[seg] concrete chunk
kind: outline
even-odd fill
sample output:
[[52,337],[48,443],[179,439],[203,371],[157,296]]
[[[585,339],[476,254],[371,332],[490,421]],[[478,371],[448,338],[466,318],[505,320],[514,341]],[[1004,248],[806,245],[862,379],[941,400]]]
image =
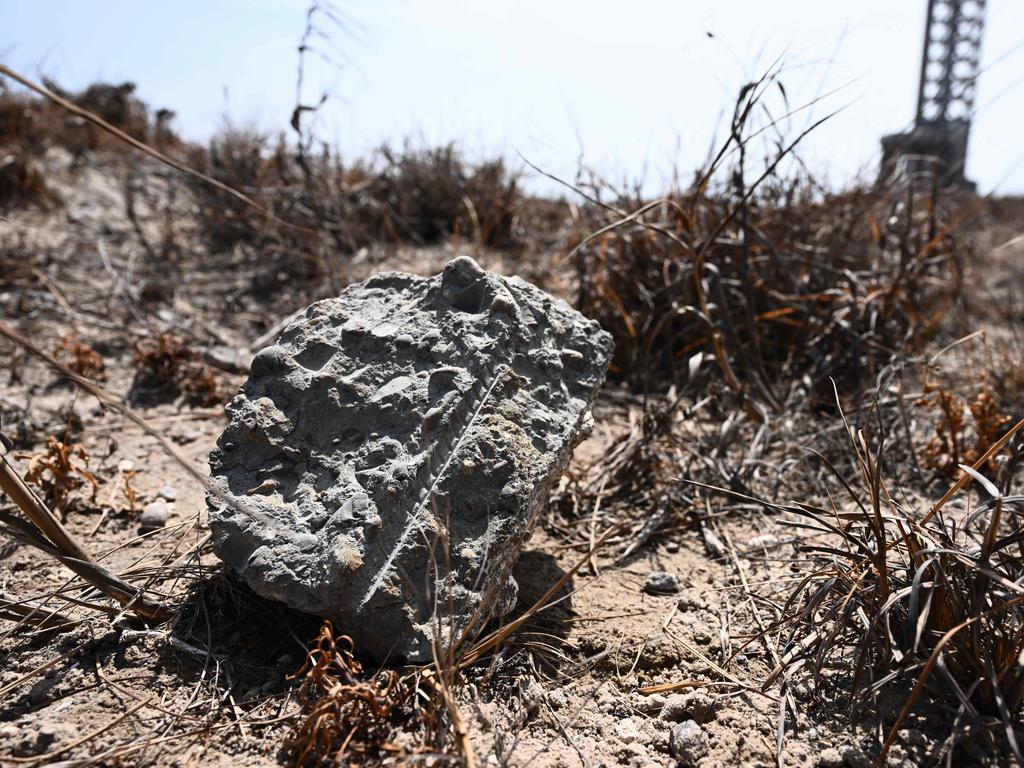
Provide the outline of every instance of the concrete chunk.
[[435,627],[444,642],[514,604],[516,589],[509,572],[549,492],[590,424],[589,407],[604,377],[612,349],[611,336],[565,304],[522,280],[487,274],[469,257],[459,257],[433,279],[388,272],[346,289],[338,298],[316,302],[286,327],[277,342],[255,354],[245,389],[228,406],[229,423],[211,456],[210,522],[216,551],[257,593],[334,620],[338,631],[352,635],[361,652],[422,662],[431,657]]

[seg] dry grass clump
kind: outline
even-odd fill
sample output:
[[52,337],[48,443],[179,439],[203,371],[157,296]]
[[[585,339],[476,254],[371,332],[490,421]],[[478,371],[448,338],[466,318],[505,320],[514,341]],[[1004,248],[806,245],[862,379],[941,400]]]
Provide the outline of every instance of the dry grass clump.
[[214,250],[226,249],[240,242],[270,246],[299,265],[319,262],[321,249],[329,247],[347,254],[377,242],[431,244],[449,237],[465,237],[485,246],[510,247],[518,241],[517,218],[521,197],[516,177],[500,159],[475,165],[468,163],[453,144],[427,150],[405,146],[400,152],[385,147],[370,161],[347,164],[326,147],[317,153],[308,147],[288,145],[281,137],[275,142],[258,131],[230,126],[213,138],[207,148],[193,150],[190,160],[197,169],[249,195],[295,228],[276,226],[239,201],[225,201],[224,196],[203,183],[194,185],[206,239]]
[[[649,202],[634,194],[616,194],[609,204],[607,190],[597,187],[580,214],[581,234],[569,254],[576,271],[579,310],[601,322],[616,338],[615,373],[636,387],[650,391],[685,382],[689,360],[697,351],[706,353],[740,401],[758,401],[778,411],[816,394],[830,396],[832,378],[843,392],[857,392],[898,354],[921,348],[957,295],[959,247],[935,189],[861,189],[835,194],[816,184],[795,156],[800,142],[821,120],[789,140],[782,121],[760,116],[800,111],[763,104],[776,82],[775,72],[740,90],[726,142],[689,187]],[[764,151],[755,171],[751,155]]]
[[2,146],[0,146],[0,210],[13,207],[21,207],[31,204],[44,206],[57,200],[56,195],[47,187],[44,177],[34,160],[19,151],[13,151],[5,154]]
[[[888,479],[887,459],[882,441],[874,450],[862,430],[849,430],[861,475],[857,480],[835,477],[851,501],[830,510],[802,504],[787,509],[803,520],[793,524],[805,531],[803,577],[783,608],[788,635],[787,652],[771,679],[805,666],[818,684],[847,685],[855,703],[873,709],[883,692],[895,692],[903,703],[898,715],[882,713],[887,736],[881,748],[881,763],[906,719],[921,700],[947,709],[948,736],[933,757],[948,756],[956,748],[977,752],[980,746],[1022,760],[1018,746],[1024,691],[1024,598],[1019,585],[1024,579],[1024,561],[1021,496],[1008,495],[1022,446],[1011,444],[1009,461],[1001,461],[995,483],[967,466],[961,479],[928,510],[917,509]],[[976,504],[956,493],[972,479],[982,488],[984,500]],[[978,468],[1008,443],[1023,421],[974,462]],[[848,680],[840,670],[853,671]]]
[[643,212],[624,225],[618,215],[592,206],[586,210],[595,230],[613,227],[579,247],[575,255],[580,309],[601,322],[616,337],[616,372],[634,385],[683,382],[688,359],[699,350],[712,356],[723,375],[749,396],[779,408],[795,396],[827,392],[833,378],[846,393],[860,388],[899,352],[918,350],[934,331],[939,318],[957,296],[957,243],[943,232],[939,209],[928,200],[916,200],[914,210],[881,193],[814,194],[809,185],[785,191],[768,183],[751,194],[726,191],[711,198],[699,190],[643,205],[636,200],[616,208]]
[[179,338],[173,334],[166,333],[156,337],[147,337],[137,342],[135,351],[136,375],[132,385],[132,392],[135,399],[184,397],[191,405],[211,406],[223,401],[225,396],[218,378],[211,368],[200,361],[196,352],[190,348]]
[[501,159],[470,166],[453,143],[436,148],[416,149],[407,145],[399,152],[387,147],[382,148],[383,168],[368,190],[403,238],[422,243],[434,243],[450,236],[460,236],[489,247],[508,247],[516,242],[515,224],[520,195],[515,174],[510,173]]
[[[123,143],[95,125],[69,113],[49,101],[10,90],[0,82],[0,209],[30,205],[48,205],[58,203],[59,199],[47,186],[37,160],[52,146],[64,147],[78,160],[87,152],[102,150],[125,151]],[[98,115],[115,127],[142,141],[163,149],[177,147],[180,143],[170,126],[174,113],[164,109],[153,111],[135,95],[136,86],[130,82],[119,84],[96,83],[77,93],[68,92],[46,79],[47,88],[59,95]]]
[[[268,137],[255,130],[229,126],[212,138],[206,148],[195,147],[191,150],[190,157],[193,167],[248,195],[266,195],[268,188],[283,182],[274,174],[276,151],[273,157],[268,154]],[[256,242],[263,239],[267,225],[251,207],[204,184],[196,183],[193,187],[198,202],[203,234],[214,250],[228,248],[239,242]]]
[[[30,154],[38,155],[50,146],[62,146],[77,156],[84,152],[105,149],[124,151],[126,145],[97,126],[69,113],[50,101],[11,91],[0,85],[0,147],[19,147]],[[119,84],[95,83],[78,93],[67,91],[51,80],[43,79],[47,88],[58,95],[96,114],[110,124],[137,139],[161,148],[172,148],[180,143],[170,126],[174,113],[165,109],[153,110],[135,94],[136,86],[131,81]]]

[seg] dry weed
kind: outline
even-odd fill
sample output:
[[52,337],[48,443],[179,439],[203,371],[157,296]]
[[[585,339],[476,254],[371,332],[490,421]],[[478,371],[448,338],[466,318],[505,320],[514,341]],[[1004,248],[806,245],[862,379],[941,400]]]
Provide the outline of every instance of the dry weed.
[[[801,546],[807,565],[796,566],[804,576],[785,604],[782,626],[788,629],[787,653],[771,678],[807,666],[816,682],[836,684],[835,670],[849,670],[852,676],[844,681],[855,701],[869,710],[883,691],[896,691],[904,703],[896,718],[882,720],[887,736],[881,746],[880,764],[906,719],[922,699],[953,710],[944,720],[949,735],[932,757],[953,759],[953,750],[964,749],[977,760],[980,745],[1019,762],[1020,717],[1024,703],[1024,600],[1019,585],[1024,578],[1024,561],[1021,498],[998,488],[978,471],[1024,425],[1023,421],[990,447],[943,497],[923,512],[898,495],[886,473],[887,458],[882,440],[873,448],[862,430],[849,430],[860,477],[852,480],[836,474],[839,490],[845,489],[852,503],[828,510],[805,504],[788,507],[807,540]],[[988,497],[972,507],[958,492],[973,478]]]
[[33,455],[20,457],[28,459],[28,467],[24,477],[26,481],[40,488],[43,492],[47,505],[63,519],[66,515],[73,492],[87,485],[91,490],[90,500],[94,501],[98,488],[97,480],[88,467],[88,454],[82,445],[75,443],[65,443],[53,436],[48,436],[46,452]]
[[410,728],[420,715],[416,699],[416,688],[391,669],[368,676],[354,655],[353,643],[347,635],[335,636],[333,626],[327,621],[314,641],[303,666],[292,678],[302,680],[298,694],[303,710],[300,719],[290,738],[290,747],[296,765],[340,765],[357,758],[361,760],[401,755],[407,750],[394,741],[400,732]]
[[209,367],[198,360],[198,356],[177,335],[165,333],[155,338],[148,337],[137,342],[135,351],[136,377],[132,388],[136,395],[165,396],[184,396],[187,402],[202,406],[210,406],[223,401],[224,394],[218,378]]
[[[935,412],[935,434],[930,440],[922,454],[926,466],[950,478],[959,476],[961,464],[973,465],[1003,434],[1012,423],[1012,417],[1002,411],[1001,405],[988,387],[983,388],[970,402],[934,383],[927,383],[924,389],[926,395],[917,402],[918,406]],[[997,469],[994,463],[989,463],[983,471],[993,471]]]
[[59,358],[64,357],[64,361],[71,370],[86,378],[94,380],[102,380],[105,376],[105,364],[102,357],[88,344],[81,341],[72,333],[68,333],[61,338],[54,350],[54,355]]

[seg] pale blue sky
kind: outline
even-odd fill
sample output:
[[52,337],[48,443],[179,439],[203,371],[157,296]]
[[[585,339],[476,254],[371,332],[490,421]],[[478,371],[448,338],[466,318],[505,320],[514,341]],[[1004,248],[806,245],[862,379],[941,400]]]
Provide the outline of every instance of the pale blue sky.
[[[645,177],[649,191],[659,189],[676,166],[685,176],[702,161],[739,87],[781,55],[787,64],[783,79],[791,106],[839,88],[813,111],[817,117],[846,104],[846,109],[807,140],[804,159],[834,184],[876,166],[879,136],[905,127],[913,116],[926,0],[700,0],[609,2],[573,0],[470,1],[336,0],[350,27],[347,33],[324,24],[332,39],[318,45],[340,64],[310,59],[305,101],[315,100],[322,89],[330,93],[319,131],[352,155],[408,137],[432,143],[456,139],[471,156],[518,151],[550,172],[572,179],[579,157],[613,179]],[[70,89],[98,80],[134,80],[147,102],[176,110],[181,133],[203,139],[220,125],[225,115],[269,129],[285,129],[295,100],[296,53],[307,3],[300,0],[94,0],[0,0],[0,60],[31,75],[50,74]],[[968,170],[984,191],[1024,192],[1024,1],[990,0],[983,62]],[[791,127],[799,132],[811,115],[802,112]]]

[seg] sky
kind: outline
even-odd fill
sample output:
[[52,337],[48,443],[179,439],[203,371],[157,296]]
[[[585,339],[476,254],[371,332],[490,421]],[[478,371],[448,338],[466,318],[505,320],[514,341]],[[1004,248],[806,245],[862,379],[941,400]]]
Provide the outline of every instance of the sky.
[[[667,186],[677,171],[685,180],[723,137],[738,89],[778,62],[783,90],[772,89],[765,102],[775,116],[820,98],[785,122],[782,131],[793,138],[815,120],[840,110],[801,143],[801,160],[821,179],[835,186],[875,173],[881,135],[906,129],[913,119],[927,0],[675,0],[618,2],[565,0],[334,0],[340,25],[319,14],[304,77],[303,104],[328,96],[316,119],[316,132],[351,157],[364,155],[383,143],[429,145],[456,141],[471,159],[503,154],[519,167],[523,158],[553,175],[572,180],[581,162],[614,183],[640,183],[653,194]],[[298,47],[306,22],[307,0],[0,0],[0,62],[31,76],[48,75],[72,90],[96,81],[134,81],[144,101],[177,112],[175,126],[184,137],[204,141],[228,121],[284,132],[296,102]],[[983,192],[1024,193],[1024,6],[1021,0],[989,0],[978,92],[966,173]],[[551,183],[536,175],[530,183],[539,191]]]

